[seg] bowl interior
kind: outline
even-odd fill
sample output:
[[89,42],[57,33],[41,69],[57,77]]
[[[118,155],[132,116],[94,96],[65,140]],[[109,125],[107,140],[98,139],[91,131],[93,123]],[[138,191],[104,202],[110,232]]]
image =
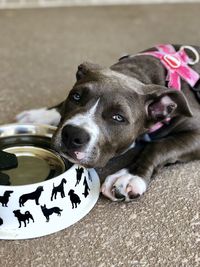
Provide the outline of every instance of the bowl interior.
[[13,125],[14,126],[4,126],[0,127],[0,149],[6,152],[11,153],[16,155],[18,162],[18,167],[7,170],[1,170],[0,177],[0,185],[23,185],[32,184],[40,182],[45,181],[58,176],[67,170],[72,165],[68,162],[64,161],[56,152],[51,149],[51,137],[56,128],[50,128],[50,132],[48,127],[41,126],[29,127]]
[[17,156],[18,164],[17,168],[12,169],[3,171],[3,173],[8,174],[9,178],[10,185],[20,185],[31,184],[41,182],[55,177],[59,175],[65,171],[65,165],[62,159],[56,154],[49,150],[37,147],[31,146],[12,146],[14,147],[9,147],[3,150],[6,152],[15,154]]

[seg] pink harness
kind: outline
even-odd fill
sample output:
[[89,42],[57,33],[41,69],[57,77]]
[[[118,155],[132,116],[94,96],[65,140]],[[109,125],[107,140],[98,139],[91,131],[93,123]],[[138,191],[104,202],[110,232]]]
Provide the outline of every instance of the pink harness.
[[[168,88],[171,88],[177,90],[181,90],[181,79],[182,79],[188,83],[191,87],[194,87],[197,82],[200,78],[200,75],[190,67],[187,65],[193,65],[199,62],[199,55],[196,49],[190,46],[182,46],[179,51],[176,51],[174,47],[172,45],[168,44],[160,44],[162,45],[158,45],[155,47],[159,50],[157,51],[153,51],[145,52],[137,55],[150,55],[160,59],[161,62],[168,71],[168,73],[166,77],[166,81],[168,81]],[[163,123],[161,122],[156,123],[149,131],[149,133],[151,133],[159,129],[164,125],[164,122],[170,121],[170,117],[163,122]],[[187,49],[192,51],[195,56],[195,60],[191,60],[186,53],[184,49]]]

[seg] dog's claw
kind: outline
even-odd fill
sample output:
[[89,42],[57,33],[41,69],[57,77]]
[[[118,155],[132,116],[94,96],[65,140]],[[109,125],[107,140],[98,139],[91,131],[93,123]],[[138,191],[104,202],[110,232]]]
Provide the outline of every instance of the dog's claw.
[[100,190],[101,193],[105,196],[113,201],[120,201],[118,199],[114,197],[112,190],[111,191],[107,189],[105,185],[102,185],[101,189]]
[[120,201],[126,200],[125,199],[125,197],[115,185],[112,190],[113,194],[115,197],[116,198]]

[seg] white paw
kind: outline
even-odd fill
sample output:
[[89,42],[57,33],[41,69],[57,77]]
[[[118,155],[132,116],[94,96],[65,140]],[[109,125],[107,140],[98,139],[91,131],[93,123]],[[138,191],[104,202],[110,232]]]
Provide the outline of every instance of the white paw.
[[129,173],[127,169],[123,169],[107,177],[101,188],[101,191],[103,195],[114,201],[120,201],[122,200],[129,201],[140,196],[146,191],[147,187],[147,185],[144,179],[138,176]]
[[60,118],[61,117],[59,112],[55,109],[51,109],[49,110],[46,108],[42,108],[40,109],[36,109],[20,112],[15,118],[16,121],[20,123],[30,123],[41,124],[45,124],[57,126],[59,124]]

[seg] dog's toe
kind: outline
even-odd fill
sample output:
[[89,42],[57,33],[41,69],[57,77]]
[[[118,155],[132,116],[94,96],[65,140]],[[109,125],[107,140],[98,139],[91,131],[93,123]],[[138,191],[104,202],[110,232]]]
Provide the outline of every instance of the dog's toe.
[[114,186],[113,189],[113,194],[115,197],[116,198],[120,201],[121,199],[121,201],[125,200],[125,196],[121,193],[119,189]]
[[138,198],[140,196],[146,191],[147,187],[147,185],[144,179],[140,178],[142,177],[132,175],[131,179],[129,181],[126,189],[127,195],[127,201]]

